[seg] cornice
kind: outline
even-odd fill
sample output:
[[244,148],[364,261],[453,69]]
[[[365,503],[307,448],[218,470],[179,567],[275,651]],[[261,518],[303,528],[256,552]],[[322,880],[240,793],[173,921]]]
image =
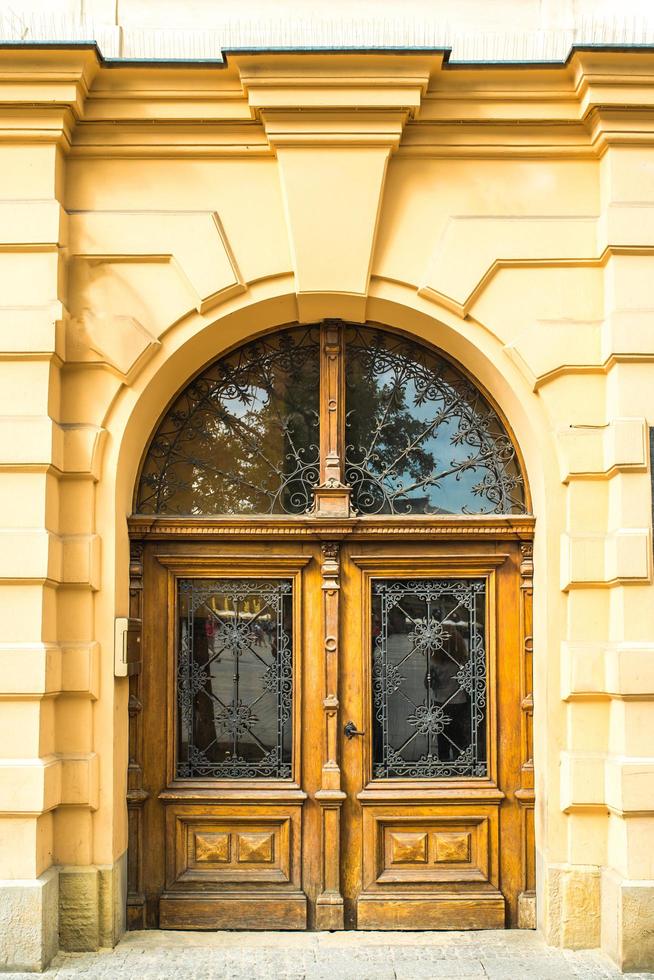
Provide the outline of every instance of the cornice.
[[171,516],[132,515],[128,520],[130,536],[136,539],[152,540],[188,538],[230,539],[273,538],[283,539],[294,538],[315,540],[349,538],[412,540],[424,538],[467,539],[530,539],[534,535],[535,518],[529,515],[506,517],[502,516],[366,517],[346,519],[319,519],[313,516],[287,517],[248,516],[228,518],[179,518]]
[[109,67],[101,62],[94,47],[64,47],[0,48],[0,141],[54,141],[80,156],[197,156],[272,155],[280,146],[384,145],[410,156],[507,156],[600,157],[609,145],[654,143],[654,51],[576,51],[565,66],[449,66],[441,53],[241,53],[232,55],[226,65]]
[[75,124],[82,115],[85,101],[99,69],[98,52],[87,48],[60,49],[45,51],[32,48],[4,50],[0,51],[0,141],[54,142],[66,148],[70,145]]
[[400,56],[389,52],[373,55],[315,54],[310,57],[294,54],[261,57],[257,55],[235,55],[232,60],[239,72],[241,83],[254,119],[261,119],[271,146],[316,146],[365,145],[398,147],[406,120],[418,118],[422,99],[428,88],[432,74],[442,67],[443,54]]

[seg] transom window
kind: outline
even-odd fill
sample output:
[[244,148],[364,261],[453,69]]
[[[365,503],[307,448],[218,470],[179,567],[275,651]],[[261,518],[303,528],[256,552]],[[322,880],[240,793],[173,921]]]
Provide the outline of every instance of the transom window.
[[[326,348],[321,326],[293,327],[252,341],[211,364],[178,395],[161,422],[146,453],[135,502],[137,513],[194,516],[254,514],[301,515],[312,510],[314,490],[328,469],[329,440],[321,437],[336,415],[343,485],[351,488],[352,513],[363,515],[516,514],[526,511],[524,483],[514,445],[498,413],[471,380],[455,365],[432,349],[376,327],[340,324],[338,348]],[[339,359],[345,388],[340,399],[321,399],[334,358]]]

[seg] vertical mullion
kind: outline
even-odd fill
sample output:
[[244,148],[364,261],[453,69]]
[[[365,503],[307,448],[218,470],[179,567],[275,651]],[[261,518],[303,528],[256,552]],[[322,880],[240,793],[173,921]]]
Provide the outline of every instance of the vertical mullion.
[[324,320],[320,329],[320,483],[314,493],[314,515],[320,517],[332,517],[346,518],[352,516],[350,505],[350,490],[344,483],[345,392],[344,373],[344,324],[339,320]]
[[341,321],[335,320],[326,320],[321,323],[320,334],[320,438],[321,449],[320,470],[321,484],[332,480],[342,483],[343,436],[344,432],[343,363],[344,353],[342,340],[343,328]]

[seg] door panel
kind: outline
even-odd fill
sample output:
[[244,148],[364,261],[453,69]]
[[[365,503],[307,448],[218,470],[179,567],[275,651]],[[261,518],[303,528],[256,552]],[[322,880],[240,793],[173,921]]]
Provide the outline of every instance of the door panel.
[[[343,742],[343,772],[347,798],[344,808],[344,888],[348,926],[368,929],[497,928],[511,923],[517,897],[511,867],[519,862],[519,838],[504,840],[505,827],[511,833],[517,807],[508,797],[519,774],[520,688],[519,582],[514,551],[497,545],[439,548],[371,544],[364,547],[348,545],[343,554],[343,628],[349,644],[342,688],[343,715],[366,734]],[[498,740],[498,716],[502,725],[502,738]],[[498,687],[503,691],[498,715]]]
[[307,604],[306,571],[312,560],[311,548],[271,546],[243,551],[232,545],[215,549],[171,544],[152,547],[146,559],[144,662],[144,767],[147,796],[143,812],[143,871],[148,925],[175,929],[258,928],[306,928],[308,899],[303,887],[302,859],[303,817],[306,794],[302,788],[301,724],[303,662],[308,641],[305,617]]
[[211,806],[186,803],[166,807],[167,832],[166,851],[166,890],[159,903],[160,928],[304,928],[306,924],[306,898],[301,892],[300,844],[301,836],[301,808],[243,804],[239,806]]

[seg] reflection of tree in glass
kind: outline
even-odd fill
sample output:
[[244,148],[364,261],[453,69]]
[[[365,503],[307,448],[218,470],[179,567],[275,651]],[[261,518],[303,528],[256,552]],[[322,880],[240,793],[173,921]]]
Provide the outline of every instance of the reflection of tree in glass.
[[191,514],[226,513],[303,513],[311,504],[311,488],[318,480],[319,331],[301,327],[257,340],[210,366],[182,392],[162,422],[151,445],[141,479],[138,508],[140,512]]
[[[139,484],[138,512],[179,514],[302,513],[310,508],[320,469],[318,428],[320,375],[319,327],[301,327],[262,337],[214,363],[187,386],[164,417],[149,448]],[[471,382],[446,361],[429,350],[399,336],[357,326],[345,326],[347,439],[344,480],[353,487],[353,506],[362,513],[523,513],[524,489],[514,448],[497,414]]]
[[513,446],[497,414],[470,381],[432,352],[400,337],[367,328],[351,327],[346,330],[347,427],[346,480],[352,485],[354,506],[363,513],[507,513],[524,511],[523,485]]

